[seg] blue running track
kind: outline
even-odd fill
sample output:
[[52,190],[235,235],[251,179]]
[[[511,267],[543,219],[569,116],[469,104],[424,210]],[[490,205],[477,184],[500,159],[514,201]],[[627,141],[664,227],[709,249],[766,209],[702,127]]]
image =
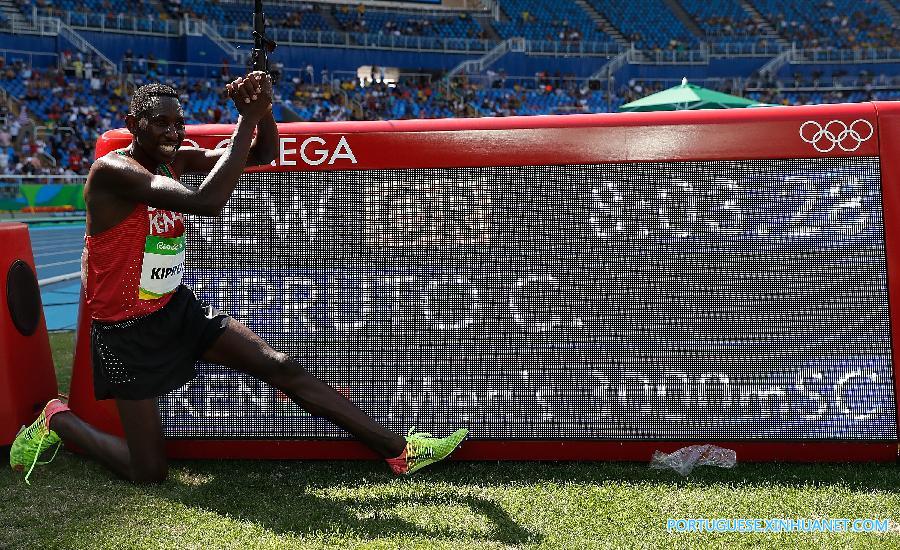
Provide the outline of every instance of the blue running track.
[[[30,225],[29,230],[38,281],[80,272],[80,264],[85,228],[84,223],[63,224],[55,223],[42,226]],[[81,278],[74,278],[69,280],[41,285],[41,294],[48,330],[72,330],[76,329],[78,306],[81,289]]]

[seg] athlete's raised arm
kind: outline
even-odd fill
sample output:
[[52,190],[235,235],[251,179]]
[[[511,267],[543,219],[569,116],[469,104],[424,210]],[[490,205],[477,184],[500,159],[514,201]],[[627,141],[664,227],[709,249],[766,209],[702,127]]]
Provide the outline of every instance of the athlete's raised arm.
[[183,112],[176,93],[168,87],[149,88],[145,98],[137,97],[132,103],[132,111],[125,117],[128,128],[134,136],[132,144],[125,149],[99,159],[92,167],[86,186],[88,200],[134,204],[138,203],[179,212],[211,216],[218,215],[230,197],[245,167],[252,143],[253,133],[262,118],[271,115],[271,85],[267,79],[261,89],[254,86],[255,79],[241,79],[231,93],[232,99],[242,99],[234,103],[240,115],[229,146],[216,152],[216,158],[207,176],[198,188],[188,187],[177,181],[171,173],[160,174],[158,168],[172,166],[175,171],[185,168],[184,163],[175,163],[179,148],[185,134]]
[[[270,109],[259,119],[257,126],[257,134],[252,143],[246,161],[246,166],[268,165],[277,155],[279,140],[277,126]],[[272,85],[271,78],[265,72],[258,71],[248,74],[246,78],[239,78],[226,85],[226,91],[237,107],[248,105],[262,95],[272,96]],[[193,147],[180,147],[174,163],[178,173],[205,173],[210,172],[226,149],[208,149]]]

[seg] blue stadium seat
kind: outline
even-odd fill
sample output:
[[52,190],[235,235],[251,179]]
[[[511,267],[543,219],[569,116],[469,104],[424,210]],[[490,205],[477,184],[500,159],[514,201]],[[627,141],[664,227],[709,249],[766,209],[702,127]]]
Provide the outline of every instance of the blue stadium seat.
[[465,39],[475,39],[481,37],[482,30],[479,24],[466,13],[439,15],[369,9],[361,12],[344,4],[333,9],[333,16],[343,26],[342,30],[387,35],[412,36],[426,36]]
[[753,4],[772,24],[780,35],[802,47],[811,48],[900,48],[900,36],[888,14],[876,0],[811,0],[807,2],[799,2],[788,0],[751,0]]
[[750,13],[745,10],[737,0],[680,0],[680,4],[684,8],[706,35],[706,42],[745,42],[758,40],[761,33]]
[[508,22],[498,22],[493,24],[500,37],[507,38],[520,36],[532,40],[560,41],[562,39],[572,42],[572,32],[578,32],[578,38],[574,41],[611,42],[611,38],[599,29],[590,19],[587,12],[573,2],[546,2],[539,0],[504,0],[500,5],[508,18]]
[[150,21],[158,19],[163,15],[150,3],[139,0],[60,0],[46,1],[30,0],[31,5],[38,8],[39,13],[45,14],[60,15],[65,12],[71,12],[71,24],[78,26],[104,27],[115,28],[124,20],[130,20],[137,17],[140,30],[148,30],[152,27]]
[[700,40],[690,32],[668,7],[663,0],[642,0],[638,2],[623,2],[619,0],[588,0],[595,9],[602,14],[628,39],[636,44],[638,48],[656,49],[694,48]]

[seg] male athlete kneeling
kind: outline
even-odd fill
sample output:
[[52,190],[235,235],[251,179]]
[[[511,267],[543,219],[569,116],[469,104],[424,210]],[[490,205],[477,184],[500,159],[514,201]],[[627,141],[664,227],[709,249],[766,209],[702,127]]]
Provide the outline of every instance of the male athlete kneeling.
[[[185,136],[185,120],[176,89],[153,83],[136,90],[126,120],[134,139],[129,146],[95,160],[84,188],[87,212],[85,249],[82,264],[83,286],[92,320],[91,333],[94,386],[96,399],[115,398],[125,435],[124,439],[101,432],[78,418],[59,399],[49,402],[37,420],[19,433],[10,451],[10,463],[15,470],[27,470],[26,482],[43,451],[63,441],[72,442],[121,476],[136,483],[164,481],[168,471],[157,398],[193,380],[196,360],[220,364],[254,376],[278,388],[309,413],[329,419],[385,458],[394,472],[405,475],[448,456],[468,434],[464,428],[441,440],[412,432],[405,438],[382,427],[342,395],[307,371],[298,361],[272,349],[245,325],[197,299],[192,290],[181,284],[185,243],[183,213],[214,217],[221,213],[247,165],[265,165],[275,158],[279,135],[272,114],[272,82],[267,74],[256,71],[225,86],[240,115],[229,147],[215,150],[180,146]],[[209,173],[198,189],[189,188],[178,182],[178,175],[190,172]]]

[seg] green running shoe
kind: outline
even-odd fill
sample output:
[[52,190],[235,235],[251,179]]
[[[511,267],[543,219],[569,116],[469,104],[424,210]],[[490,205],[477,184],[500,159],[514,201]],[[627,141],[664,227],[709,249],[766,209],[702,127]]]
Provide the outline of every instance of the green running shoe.
[[[58,412],[69,410],[67,406],[58,399],[52,399],[44,408],[36,420],[28,427],[23,426],[18,433],[10,449],[10,464],[13,470],[21,472],[28,468],[25,478],[26,483],[30,484],[29,478],[35,466],[47,464],[54,459],[59,449],[61,440],[55,432],[49,429],[49,418]],[[52,446],[56,446],[53,455],[46,462],[38,462],[39,457]]]
[[429,465],[444,459],[452,453],[468,435],[468,430],[463,428],[444,438],[433,438],[429,433],[416,433],[412,427],[406,437],[407,445],[402,455],[394,459],[388,459],[389,464],[395,473],[408,475]]

